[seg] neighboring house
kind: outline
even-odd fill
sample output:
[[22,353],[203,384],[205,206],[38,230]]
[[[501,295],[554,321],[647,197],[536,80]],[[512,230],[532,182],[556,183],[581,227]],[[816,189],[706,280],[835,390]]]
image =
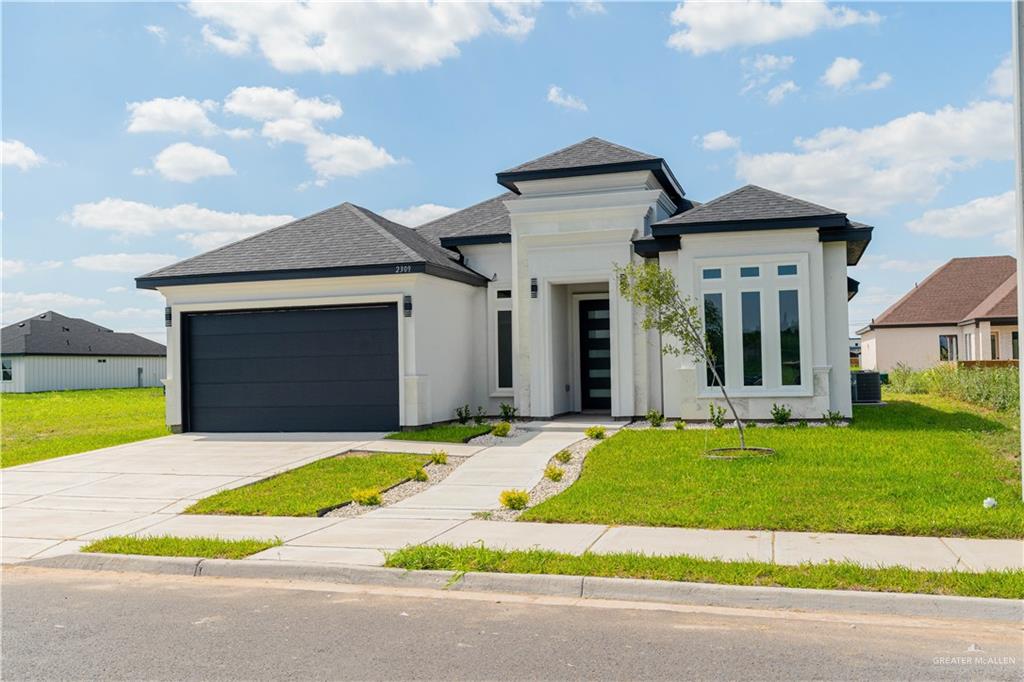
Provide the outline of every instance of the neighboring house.
[[861,355],[861,341],[859,337],[850,337],[849,341],[850,347],[850,358],[851,366],[859,366]]
[[936,270],[860,331],[862,347],[861,363],[864,368],[888,371],[900,364],[916,369],[928,368],[944,361],[971,360],[1018,360],[1018,344],[1016,285],[1016,260],[1010,256],[954,258]]
[[139,277],[138,286],[162,292],[169,308],[167,418],[172,428],[196,431],[386,430],[450,420],[459,405],[482,406],[493,415],[502,403],[514,403],[523,417],[545,418],[571,412],[594,412],[627,419],[657,408],[670,417],[707,419],[708,404],[722,396],[691,358],[662,357],[658,335],[640,329],[640,314],[620,297],[613,266],[649,258],[675,274],[683,294],[694,297],[717,322],[708,330],[733,400],[746,417],[768,419],[773,402],[792,405],[795,417],[817,417],[830,408],[851,415],[847,302],[852,286],[846,266],[856,264],[870,239],[871,227],[850,222],[844,213],[749,185],[699,206],[690,202],[664,159],[593,138],[496,174],[507,192],[412,230],[349,202]]
[[41,391],[160,386],[166,371],[166,350],[163,345],[132,333],[120,333],[83,319],[67,317],[53,311],[49,311],[0,329],[0,392],[20,393]]

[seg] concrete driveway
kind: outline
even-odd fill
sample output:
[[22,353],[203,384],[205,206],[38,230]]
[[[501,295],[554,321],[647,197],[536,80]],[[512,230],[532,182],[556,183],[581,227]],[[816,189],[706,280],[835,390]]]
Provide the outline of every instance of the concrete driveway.
[[[2,560],[7,561],[41,557],[73,551],[90,540],[109,535],[136,532],[166,522],[196,500],[223,489],[237,487],[310,462],[362,446],[385,435],[377,433],[253,434],[199,434],[191,433],[137,442],[0,470],[0,519],[2,523]],[[318,529],[318,519],[282,519],[296,528],[281,527],[281,537]]]

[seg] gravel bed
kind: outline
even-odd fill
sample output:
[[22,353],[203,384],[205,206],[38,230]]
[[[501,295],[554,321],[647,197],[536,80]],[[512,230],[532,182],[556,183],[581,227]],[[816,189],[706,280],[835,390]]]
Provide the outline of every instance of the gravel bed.
[[[382,493],[382,505],[364,506],[352,502],[329,512],[324,516],[335,518],[345,518],[358,516],[373,510],[388,506],[419,493],[436,484],[445,478],[468,459],[468,457],[455,457],[449,454],[445,465],[427,463],[424,467],[429,477],[427,481],[408,480]],[[439,446],[439,450],[444,448]]]
[[[578,479],[583,467],[584,461],[587,455],[602,440],[592,439],[583,439],[565,448],[572,454],[572,458],[568,463],[562,464],[552,457],[549,463],[560,467],[565,471],[561,480],[557,482],[552,481],[544,477],[530,492],[528,508],[532,507],[564,491]],[[477,518],[499,521],[514,521],[522,514],[522,510],[501,509],[475,514]]]
[[[796,428],[799,422],[806,421],[809,428],[817,428],[829,426],[825,422],[818,420],[805,420],[793,419],[785,424],[777,424],[773,422],[754,422],[745,424],[745,428]],[[717,428],[709,422],[687,422],[684,430],[709,430]],[[654,428],[645,420],[630,423],[622,428],[629,429],[642,430]],[[666,420],[660,428],[662,430],[675,430],[675,420]],[[834,425],[833,427],[842,428],[849,426],[849,422],[843,421]],[[732,429],[736,428],[733,423],[728,423],[721,428]]]
[[[492,434],[486,434],[473,438],[466,443],[469,445],[485,447],[499,446],[516,445],[525,440],[531,435],[530,431],[520,428],[513,424],[508,436],[504,437],[496,436]],[[490,425],[494,426],[497,422]]]

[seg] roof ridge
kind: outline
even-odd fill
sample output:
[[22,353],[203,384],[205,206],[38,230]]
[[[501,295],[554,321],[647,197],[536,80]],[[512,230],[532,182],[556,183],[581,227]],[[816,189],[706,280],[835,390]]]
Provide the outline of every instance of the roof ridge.
[[769,189],[759,185],[749,183],[740,189],[753,188],[773,195],[787,201],[790,201],[825,210],[837,215],[848,215],[845,212],[813,202],[789,195],[784,194],[775,190]]
[[434,219],[430,221],[417,226],[411,229],[418,232],[420,230],[431,226],[441,221],[449,219],[453,216],[463,212],[468,211],[505,196],[516,196],[514,192],[506,191],[498,195],[482,200],[470,205]]
[[[365,214],[369,213],[376,217],[386,221],[387,219],[380,216],[365,208],[349,202],[345,202],[343,206],[356,214],[362,220],[372,227],[375,231],[388,237],[394,242],[397,242],[401,250],[408,256],[413,259],[420,258],[425,258],[423,254],[419,253],[404,241],[396,235],[387,227]],[[414,233],[410,228],[391,222],[396,226]]]
[[962,320],[968,320],[983,316],[993,307],[1009,294],[1012,290],[1016,288],[1017,273],[1015,272],[1010,275],[999,285],[994,289],[976,306]]

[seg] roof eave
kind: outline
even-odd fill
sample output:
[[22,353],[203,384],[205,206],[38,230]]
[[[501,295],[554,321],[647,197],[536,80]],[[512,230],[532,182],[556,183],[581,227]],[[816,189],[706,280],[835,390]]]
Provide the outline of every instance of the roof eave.
[[652,233],[657,237],[680,235],[751,231],[774,229],[834,228],[849,225],[845,214],[827,214],[819,216],[723,221],[689,222],[684,223],[665,221],[652,225]]
[[683,199],[685,192],[663,158],[650,159],[564,168],[524,171],[507,171],[496,173],[497,183],[517,194],[521,194],[517,183],[528,181],[553,179],[627,172],[645,170],[652,172],[675,204],[680,204]]
[[160,287],[171,286],[269,281],[341,277],[423,273],[476,286],[485,286],[487,282],[486,278],[471,271],[422,262],[416,262],[344,267],[263,271],[149,277],[145,276],[136,278],[136,288],[155,290]]
[[853,297],[857,294],[859,290],[860,282],[850,277],[847,277],[847,285],[848,301],[852,300]]
[[450,249],[462,246],[492,244],[511,243],[511,233],[499,233],[497,234],[442,237],[439,240],[442,247]]
[[636,255],[646,258],[656,258],[662,252],[680,250],[680,239],[677,235],[669,237],[655,238],[644,238],[633,240],[633,250]]

